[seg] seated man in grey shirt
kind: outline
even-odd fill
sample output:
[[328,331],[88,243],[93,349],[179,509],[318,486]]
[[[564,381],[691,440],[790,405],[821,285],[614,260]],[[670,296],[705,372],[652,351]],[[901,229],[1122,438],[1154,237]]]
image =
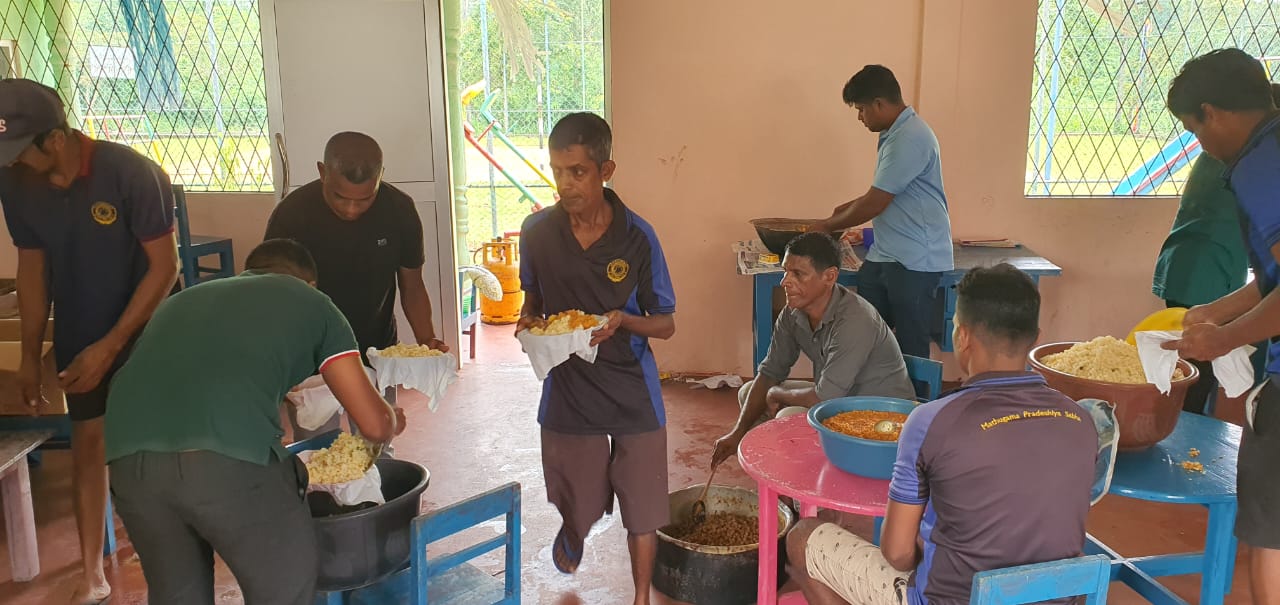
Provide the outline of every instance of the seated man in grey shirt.
[[[894,335],[872,305],[850,290],[838,284],[840,253],[836,242],[825,233],[801,234],[788,244],[783,262],[785,274],[781,284],[786,294],[787,304],[777,317],[769,350],[758,370],[757,377],[743,386],[739,393],[741,413],[734,429],[715,443],[713,467],[733,455],[746,432],[762,419],[803,413],[821,401],[855,395],[883,396],[914,400],[915,392],[907,373],[904,359]],[[801,351],[813,362],[814,382],[787,379]]]

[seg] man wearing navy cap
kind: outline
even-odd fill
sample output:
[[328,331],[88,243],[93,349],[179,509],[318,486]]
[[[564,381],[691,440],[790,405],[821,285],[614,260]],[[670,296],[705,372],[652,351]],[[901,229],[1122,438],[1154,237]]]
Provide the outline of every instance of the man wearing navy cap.
[[41,346],[52,301],[59,315],[53,342],[60,384],[65,391],[72,432],[76,517],[79,530],[84,576],[72,603],[102,603],[111,593],[103,572],[103,528],[107,491],[107,473],[104,460],[103,422],[110,379],[121,365],[135,337],[173,287],[179,270],[174,235],[174,202],[167,174],[156,164],[124,145],[94,140],[69,127],[60,99],[53,89],[28,79],[0,79],[0,198],[8,228],[18,251],[17,284],[21,322],[22,358],[18,377],[23,399],[34,407],[41,399]]

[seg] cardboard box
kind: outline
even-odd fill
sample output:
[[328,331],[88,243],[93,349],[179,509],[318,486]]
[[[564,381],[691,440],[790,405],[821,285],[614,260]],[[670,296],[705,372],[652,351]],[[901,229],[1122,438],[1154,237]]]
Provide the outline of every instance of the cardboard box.
[[[21,399],[17,378],[17,372],[21,363],[20,322],[18,318],[0,319],[0,415],[16,415],[27,416],[32,415],[32,409]],[[38,415],[58,415],[67,413],[64,393],[58,384],[56,366],[51,342],[53,320],[50,319],[42,348],[42,375],[45,397],[48,402],[39,406],[36,411]]]
[[[0,342],[20,342],[21,338],[21,329],[20,318],[16,317],[10,318],[0,318]],[[51,317],[47,324],[44,339],[46,343],[52,341],[54,319]]]

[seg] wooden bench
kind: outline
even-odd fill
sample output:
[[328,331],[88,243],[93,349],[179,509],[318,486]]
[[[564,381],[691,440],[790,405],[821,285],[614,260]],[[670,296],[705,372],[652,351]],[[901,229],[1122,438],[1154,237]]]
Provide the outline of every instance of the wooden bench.
[[13,582],[25,582],[35,579],[40,570],[34,512],[27,455],[51,437],[54,432],[49,430],[0,432],[0,497],[3,497],[5,522],[11,562]]

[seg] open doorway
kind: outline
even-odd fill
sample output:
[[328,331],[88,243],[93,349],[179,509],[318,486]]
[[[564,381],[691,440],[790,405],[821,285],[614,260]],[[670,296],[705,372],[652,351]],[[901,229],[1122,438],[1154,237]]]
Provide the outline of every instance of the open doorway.
[[[502,253],[492,246],[495,240],[515,238],[526,215],[557,201],[548,161],[547,138],[556,121],[570,112],[588,111],[607,116],[605,16],[606,0],[444,0],[443,12],[450,115],[450,139],[457,260],[458,266],[480,265]],[[491,321],[501,324],[510,318],[512,299],[505,313],[489,307],[465,275],[460,288],[464,332],[468,327],[467,312],[472,311],[471,326]],[[494,269],[504,291],[514,294],[520,288],[513,272]]]
[[604,0],[448,0],[462,3],[457,77],[465,128],[466,216],[459,216],[459,235],[465,233],[466,249],[474,251],[482,242],[518,229],[523,218],[536,205],[554,204],[554,190],[547,164],[546,138],[555,121],[567,113],[579,111],[605,112]]

